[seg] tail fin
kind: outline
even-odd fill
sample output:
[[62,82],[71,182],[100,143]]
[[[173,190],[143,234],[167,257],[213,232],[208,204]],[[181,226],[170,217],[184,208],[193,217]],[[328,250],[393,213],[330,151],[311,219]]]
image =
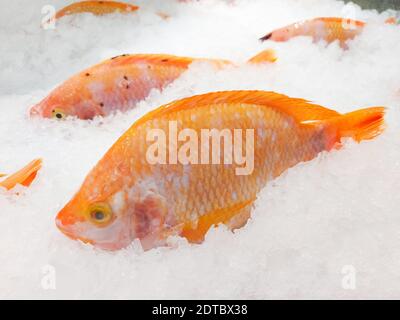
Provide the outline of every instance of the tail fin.
[[343,137],[350,137],[359,142],[363,140],[368,140],[374,138],[383,132],[385,127],[384,119],[385,109],[384,107],[373,107],[369,108],[363,109],[348,113],[338,117],[328,120],[329,125],[332,125],[332,128],[336,129],[337,135],[338,140]]
[[255,56],[248,60],[248,63],[256,64],[263,63],[272,63],[276,62],[277,58],[275,50],[271,49],[267,49],[259,53]]
[[40,159],[36,159],[31,162],[23,168],[17,172],[0,182],[0,187],[3,187],[9,190],[16,186],[18,184],[20,184],[26,186],[26,187],[30,185],[35,178],[42,165],[42,160]]

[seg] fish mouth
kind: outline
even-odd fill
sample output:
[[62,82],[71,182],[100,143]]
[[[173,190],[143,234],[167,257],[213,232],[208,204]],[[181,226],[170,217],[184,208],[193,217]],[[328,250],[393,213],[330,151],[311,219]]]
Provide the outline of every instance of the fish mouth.
[[40,108],[39,105],[35,105],[32,107],[31,108],[29,112],[29,115],[32,117],[37,117],[41,115],[41,113],[39,109]]
[[60,219],[56,219],[56,225],[59,230],[65,235],[69,238],[76,241],[80,241],[86,244],[88,244],[106,251],[115,251],[123,248],[127,246],[128,245],[121,245],[117,243],[111,242],[96,242],[93,240],[80,236],[78,236],[67,227],[63,225],[61,220]]
[[93,240],[77,236],[70,230],[63,225],[61,220],[60,219],[56,219],[56,225],[59,230],[65,235],[69,238],[73,240],[79,240],[85,243],[94,245],[94,244]]
[[68,237],[74,240],[78,239],[77,238],[72,232],[65,227],[60,219],[56,218],[55,220],[57,228],[64,234]]
[[261,41],[265,41],[271,38],[272,37],[272,33],[270,33],[264,36],[259,39]]

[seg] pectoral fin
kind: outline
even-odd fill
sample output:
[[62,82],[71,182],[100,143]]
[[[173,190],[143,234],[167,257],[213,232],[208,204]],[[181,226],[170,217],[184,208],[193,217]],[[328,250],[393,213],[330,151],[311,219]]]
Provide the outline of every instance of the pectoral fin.
[[181,232],[181,236],[185,237],[189,242],[196,243],[201,243],[204,239],[205,235],[212,226],[215,226],[221,223],[226,224],[231,230],[239,228],[243,226],[246,222],[250,216],[251,207],[255,199],[250,200],[231,207],[225,208],[220,209],[210,213],[204,215],[199,218],[195,226],[191,223],[186,223],[183,227]]

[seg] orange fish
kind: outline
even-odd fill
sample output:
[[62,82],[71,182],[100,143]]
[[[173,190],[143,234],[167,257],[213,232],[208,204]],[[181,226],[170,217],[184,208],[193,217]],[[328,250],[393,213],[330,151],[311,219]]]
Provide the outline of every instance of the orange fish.
[[[117,111],[125,111],[135,107],[138,102],[146,98],[152,89],[161,90],[178,78],[194,61],[207,61],[219,67],[233,64],[227,60],[200,59],[160,54],[134,54],[132,55],[123,55],[112,58],[85,70],[70,78],[54,90],[42,101],[30,109],[31,116],[39,116],[47,118],[62,119],[68,116],[75,116],[81,119],[91,119],[96,116],[105,116]],[[265,50],[248,62],[252,63],[273,62],[276,58],[272,50]]]
[[56,19],[59,19],[64,16],[82,13],[91,13],[95,15],[104,15],[114,13],[130,13],[135,11],[139,9],[139,7],[130,4],[112,1],[80,1],[82,2],[77,2],[70,5],[62,9],[56,13]]
[[346,42],[351,39],[360,34],[365,26],[365,22],[350,19],[329,17],[322,17],[295,23],[272,32],[259,39],[262,41],[269,40],[280,42],[283,42],[298,36],[311,36],[314,42],[323,40],[329,43],[338,40],[342,48],[347,48]]
[[[0,181],[0,187],[7,188],[5,189],[9,190],[13,188],[18,184],[28,187],[32,183],[36,176],[42,165],[42,160],[40,159],[36,159],[31,162],[23,168],[17,172],[3,180],[4,181]],[[6,175],[0,175],[0,177],[4,176]]]
[[390,24],[394,25],[396,24],[400,24],[400,19],[399,19],[395,17],[392,17],[388,18],[385,22],[386,24]]
[[343,137],[350,137],[358,141],[375,138],[383,129],[384,108],[376,107],[355,111],[344,115],[306,101],[271,92],[257,91],[230,91],[210,93],[183,99],[160,107],[135,122],[115,143],[87,176],[78,192],[57,215],[56,224],[62,232],[73,239],[79,239],[106,250],[116,250],[127,246],[135,239],[139,239],[146,250],[165,244],[165,239],[170,235],[180,235],[195,243],[200,243],[211,226],[222,223],[233,229],[243,226],[249,217],[252,205],[259,192],[266,184],[296,164],[313,159],[322,151],[329,150],[338,145]]

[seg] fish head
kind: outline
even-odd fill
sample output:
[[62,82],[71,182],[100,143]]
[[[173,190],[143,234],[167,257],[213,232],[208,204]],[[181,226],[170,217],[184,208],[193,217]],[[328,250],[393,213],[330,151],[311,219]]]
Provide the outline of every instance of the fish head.
[[277,42],[285,42],[289,40],[294,37],[301,35],[307,25],[306,21],[301,21],[303,22],[298,22],[284,27],[279,29],[277,29],[260,39],[264,41],[267,40],[271,40]]
[[88,175],[79,190],[65,206],[56,216],[56,225],[64,234],[73,239],[92,244],[97,247],[107,250],[118,250],[130,244],[135,235],[131,226],[132,215],[130,214],[132,210],[127,201],[128,199],[127,185],[130,181],[129,169],[125,162],[119,162],[118,152],[109,152],[105,156],[92,170]]
[[33,106],[30,110],[30,116],[35,117],[52,118],[50,119],[62,120],[68,117],[76,117],[80,119],[91,119],[98,115],[103,115],[102,109],[102,105],[94,102],[89,92],[85,91],[83,86],[72,86],[67,84],[57,88],[48,96],[39,103]]
[[140,195],[130,189],[130,191],[120,191],[113,195],[107,199],[98,199],[90,201],[80,192],[59,212],[56,218],[56,225],[65,235],[74,240],[79,240],[105,250],[118,250],[126,247],[135,239],[139,239],[145,249],[157,246],[163,235],[162,228],[165,224],[165,220],[167,212],[167,206],[164,198],[152,191],[148,191],[144,194]]
[[159,194],[156,180],[152,179],[136,181],[135,175],[130,166],[132,157],[124,151],[124,145],[115,144],[87,176],[80,189],[56,216],[56,225],[67,236],[75,240],[79,240],[105,250],[118,250],[126,247],[135,239],[146,241],[149,247],[153,246],[153,241],[158,242],[158,231],[161,229],[168,211],[168,206],[164,197]]
[[288,27],[281,28],[271,33],[271,35],[270,39],[273,41],[279,42],[283,42],[287,41],[293,37],[295,36],[295,28],[292,26],[286,26]]
[[110,197],[90,200],[90,197],[86,197],[85,192],[80,191],[65,206],[57,215],[56,220],[57,227],[69,238],[91,244],[96,247],[106,250],[119,250],[129,245],[132,241],[134,237],[131,226],[131,218],[125,207],[124,193],[120,192]]

